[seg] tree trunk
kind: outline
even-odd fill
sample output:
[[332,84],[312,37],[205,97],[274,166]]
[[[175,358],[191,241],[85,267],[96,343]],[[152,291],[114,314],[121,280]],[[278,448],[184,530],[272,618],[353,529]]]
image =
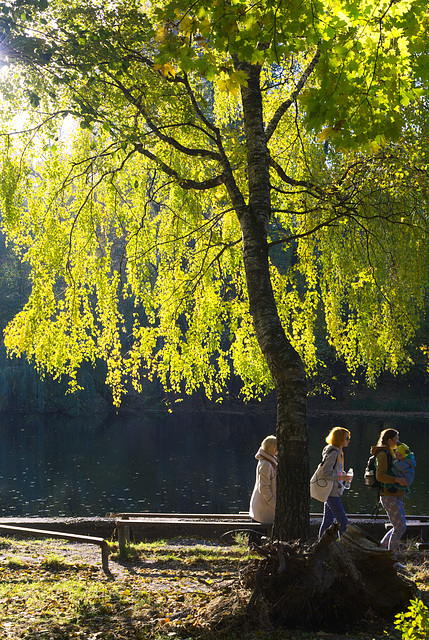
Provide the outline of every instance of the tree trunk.
[[249,204],[238,213],[242,232],[243,254],[250,308],[257,339],[272,375],[277,394],[277,423],[276,428],[279,461],[277,481],[277,494],[276,513],[273,536],[280,540],[307,539],[309,535],[309,482],[308,433],[306,413],[306,401],[307,393],[305,373],[302,361],[286,336],[281,324],[272,288],[269,268],[267,235],[271,213],[269,155],[264,128],[259,66],[240,64],[240,68],[246,71],[249,77],[248,86],[242,88],[242,99],[247,148],[247,162],[249,193]]

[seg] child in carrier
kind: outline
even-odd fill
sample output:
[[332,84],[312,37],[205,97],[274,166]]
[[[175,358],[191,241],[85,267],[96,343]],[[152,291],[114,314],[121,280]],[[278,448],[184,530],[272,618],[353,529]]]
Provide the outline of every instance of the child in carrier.
[[[408,487],[411,485],[414,479],[416,462],[413,454],[405,443],[400,443],[395,451],[395,458],[392,462],[392,471],[395,476],[405,478],[408,482]],[[404,489],[397,483],[385,485],[386,490],[393,494],[397,492],[400,489]]]

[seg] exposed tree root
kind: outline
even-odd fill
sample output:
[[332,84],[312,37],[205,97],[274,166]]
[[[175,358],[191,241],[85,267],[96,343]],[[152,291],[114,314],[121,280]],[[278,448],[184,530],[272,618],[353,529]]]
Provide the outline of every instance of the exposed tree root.
[[323,629],[339,631],[363,619],[368,612],[390,620],[397,612],[406,609],[411,598],[416,596],[417,590],[415,584],[396,572],[393,555],[355,526],[350,526],[339,541],[337,537],[338,527],[333,524],[318,542],[309,547],[300,544],[272,543],[256,548],[262,559],[249,564],[242,572],[240,578],[240,587],[213,601],[206,607],[202,616],[204,623],[219,635],[233,629],[262,625],[266,630],[271,625],[279,624],[292,628]]

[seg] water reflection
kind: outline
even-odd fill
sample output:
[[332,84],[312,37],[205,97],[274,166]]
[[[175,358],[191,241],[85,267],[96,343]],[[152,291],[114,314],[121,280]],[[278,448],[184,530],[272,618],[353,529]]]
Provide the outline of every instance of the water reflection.
[[[274,430],[275,416],[271,414],[257,415],[239,415],[219,413],[150,414],[101,420],[91,417],[84,419],[9,415],[0,417],[0,515],[70,516],[103,515],[108,511],[234,512],[247,509],[254,480],[255,464],[254,455],[262,439]],[[355,481],[343,500],[347,513],[369,512],[375,504],[376,497],[365,489],[362,478],[370,445],[375,443],[380,430],[392,426],[400,431],[401,437],[414,450],[417,462],[415,484],[406,505],[408,513],[429,513],[429,500],[425,480],[428,476],[428,466],[429,424],[427,420],[401,419],[385,421],[365,418],[318,417],[310,419],[310,457],[312,469],[317,465],[326,434],[333,425],[342,424],[352,431],[352,439],[346,454],[346,465],[354,467]],[[321,504],[314,503],[311,510],[320,511]]]

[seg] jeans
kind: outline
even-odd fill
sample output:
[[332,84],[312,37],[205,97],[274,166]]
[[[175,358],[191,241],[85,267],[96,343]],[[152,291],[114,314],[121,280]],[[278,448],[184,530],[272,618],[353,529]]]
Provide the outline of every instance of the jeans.
[[389,518],[392,527],[386,534],[381,541],[382,546],[394,552],[397,551],[401,537],[406,532],[406,518],[404,504],[402,497],[381,496],[380,500]]
[[340,524],[339,534],[341,535],[346,529],[348,522],[343,506],[339,497],[329,496],[327,500],[324,504],[324,510],[322,522],[319,532],[319,539],[325,530],[336,520]]

